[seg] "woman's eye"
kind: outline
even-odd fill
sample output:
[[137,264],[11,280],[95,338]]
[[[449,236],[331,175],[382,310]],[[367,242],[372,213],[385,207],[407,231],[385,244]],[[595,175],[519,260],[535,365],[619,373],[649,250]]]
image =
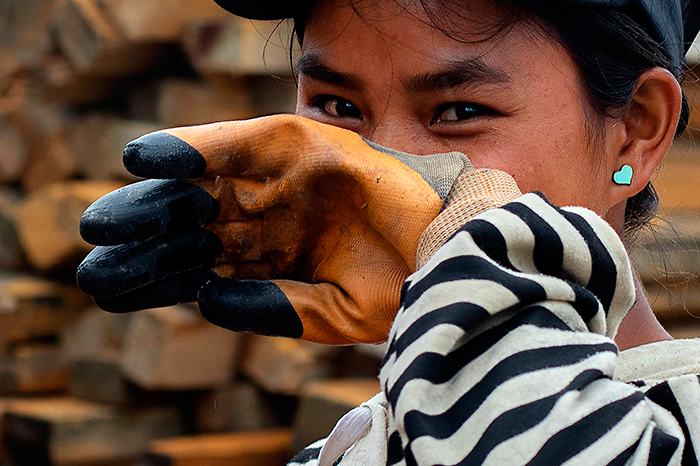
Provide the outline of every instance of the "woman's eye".
[[480,105],[467,103],[451,103],[442,107],[441,107],[431,123],[432,124],[443,122],[457,122],[467,120],[486,115],[489,113],[487,108]]
[[329,98],[320,103],[323,108],[323,110],[333,117],[344,118],[351,118],[362,119],[362,115],[359,109],[353,103],[341,98]]

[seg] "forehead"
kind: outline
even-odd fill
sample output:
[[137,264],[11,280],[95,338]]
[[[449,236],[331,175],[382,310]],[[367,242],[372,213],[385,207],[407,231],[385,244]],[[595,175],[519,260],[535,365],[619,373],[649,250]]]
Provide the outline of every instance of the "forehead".
[[452,0],[320,0],[316,5],[306,25],[302,53],[302,64],[309,56],[339,71],[370,75],[390,69],[393,77],[405,78],[471,60],[477,61],[482,68],[497,71],[502,76],[513,75],[524,79],[529,71],[537,72],[539,63],[545,60],[548,68],[571,71],[573,63],[565,49],[545,34],[537,22],[520,11],[511,2],[492,0],[472,0],[468,2]]

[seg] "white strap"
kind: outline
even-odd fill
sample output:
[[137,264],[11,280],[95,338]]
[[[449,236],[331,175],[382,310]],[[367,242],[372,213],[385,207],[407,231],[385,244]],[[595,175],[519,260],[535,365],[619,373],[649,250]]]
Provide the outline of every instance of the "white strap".
[[365,406],[361,406],[351,410],[342,417],[333,429],[320,453],[318,460],[318,466],[332,466],[335,461],[349,448],[353,445],[369,431],[372,424],[372,412],[370,408]]

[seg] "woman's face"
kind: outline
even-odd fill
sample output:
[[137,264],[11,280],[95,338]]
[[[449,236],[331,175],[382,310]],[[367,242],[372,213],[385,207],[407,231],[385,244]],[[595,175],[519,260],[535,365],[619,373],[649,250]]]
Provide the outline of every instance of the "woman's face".
[[485,28],[497,26],[507,15],[491,0],[471,0],[463,18],[452,16],[450,27],[459,30],[461,40],[455,40],[434,27],[417,2],[386,0],[358,3],[359,16],[346,0],[319,1],[306,26],[300,62],[297,114],[351,130],[378,144],[414,154],[430,154],[455,150],[465,153],[476,167],[500,169],[513,175],[523,192],[541,191],[556,205],[584,205],[602,214],[622,199],[612,182],[612,174],[618,168],[607,143],[591,137],[591,126],[585,112],[592,112],[585,100],[576,66],[564,48],[522,23],[490,39],[484,35]]

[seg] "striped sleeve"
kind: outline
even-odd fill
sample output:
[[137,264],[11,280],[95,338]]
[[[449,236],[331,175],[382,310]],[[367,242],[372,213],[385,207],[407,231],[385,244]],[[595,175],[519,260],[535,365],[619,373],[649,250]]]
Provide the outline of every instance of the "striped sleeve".
[[699,428],[680,424],[673,410],[663,404],[661,388],[640,387],[613,380],[618,350],[611,338],[634,301],[634,285],[625,249],[615,232],[595,214],[583,208],[555,208],[540,194],[530,193],[509,204],[480,214],[458,231],[404,286],[401,308],[394,323],[380,377],[389,405],[389,465],[521,465],[681,464],[685,452],[694,453],[688,433]]

